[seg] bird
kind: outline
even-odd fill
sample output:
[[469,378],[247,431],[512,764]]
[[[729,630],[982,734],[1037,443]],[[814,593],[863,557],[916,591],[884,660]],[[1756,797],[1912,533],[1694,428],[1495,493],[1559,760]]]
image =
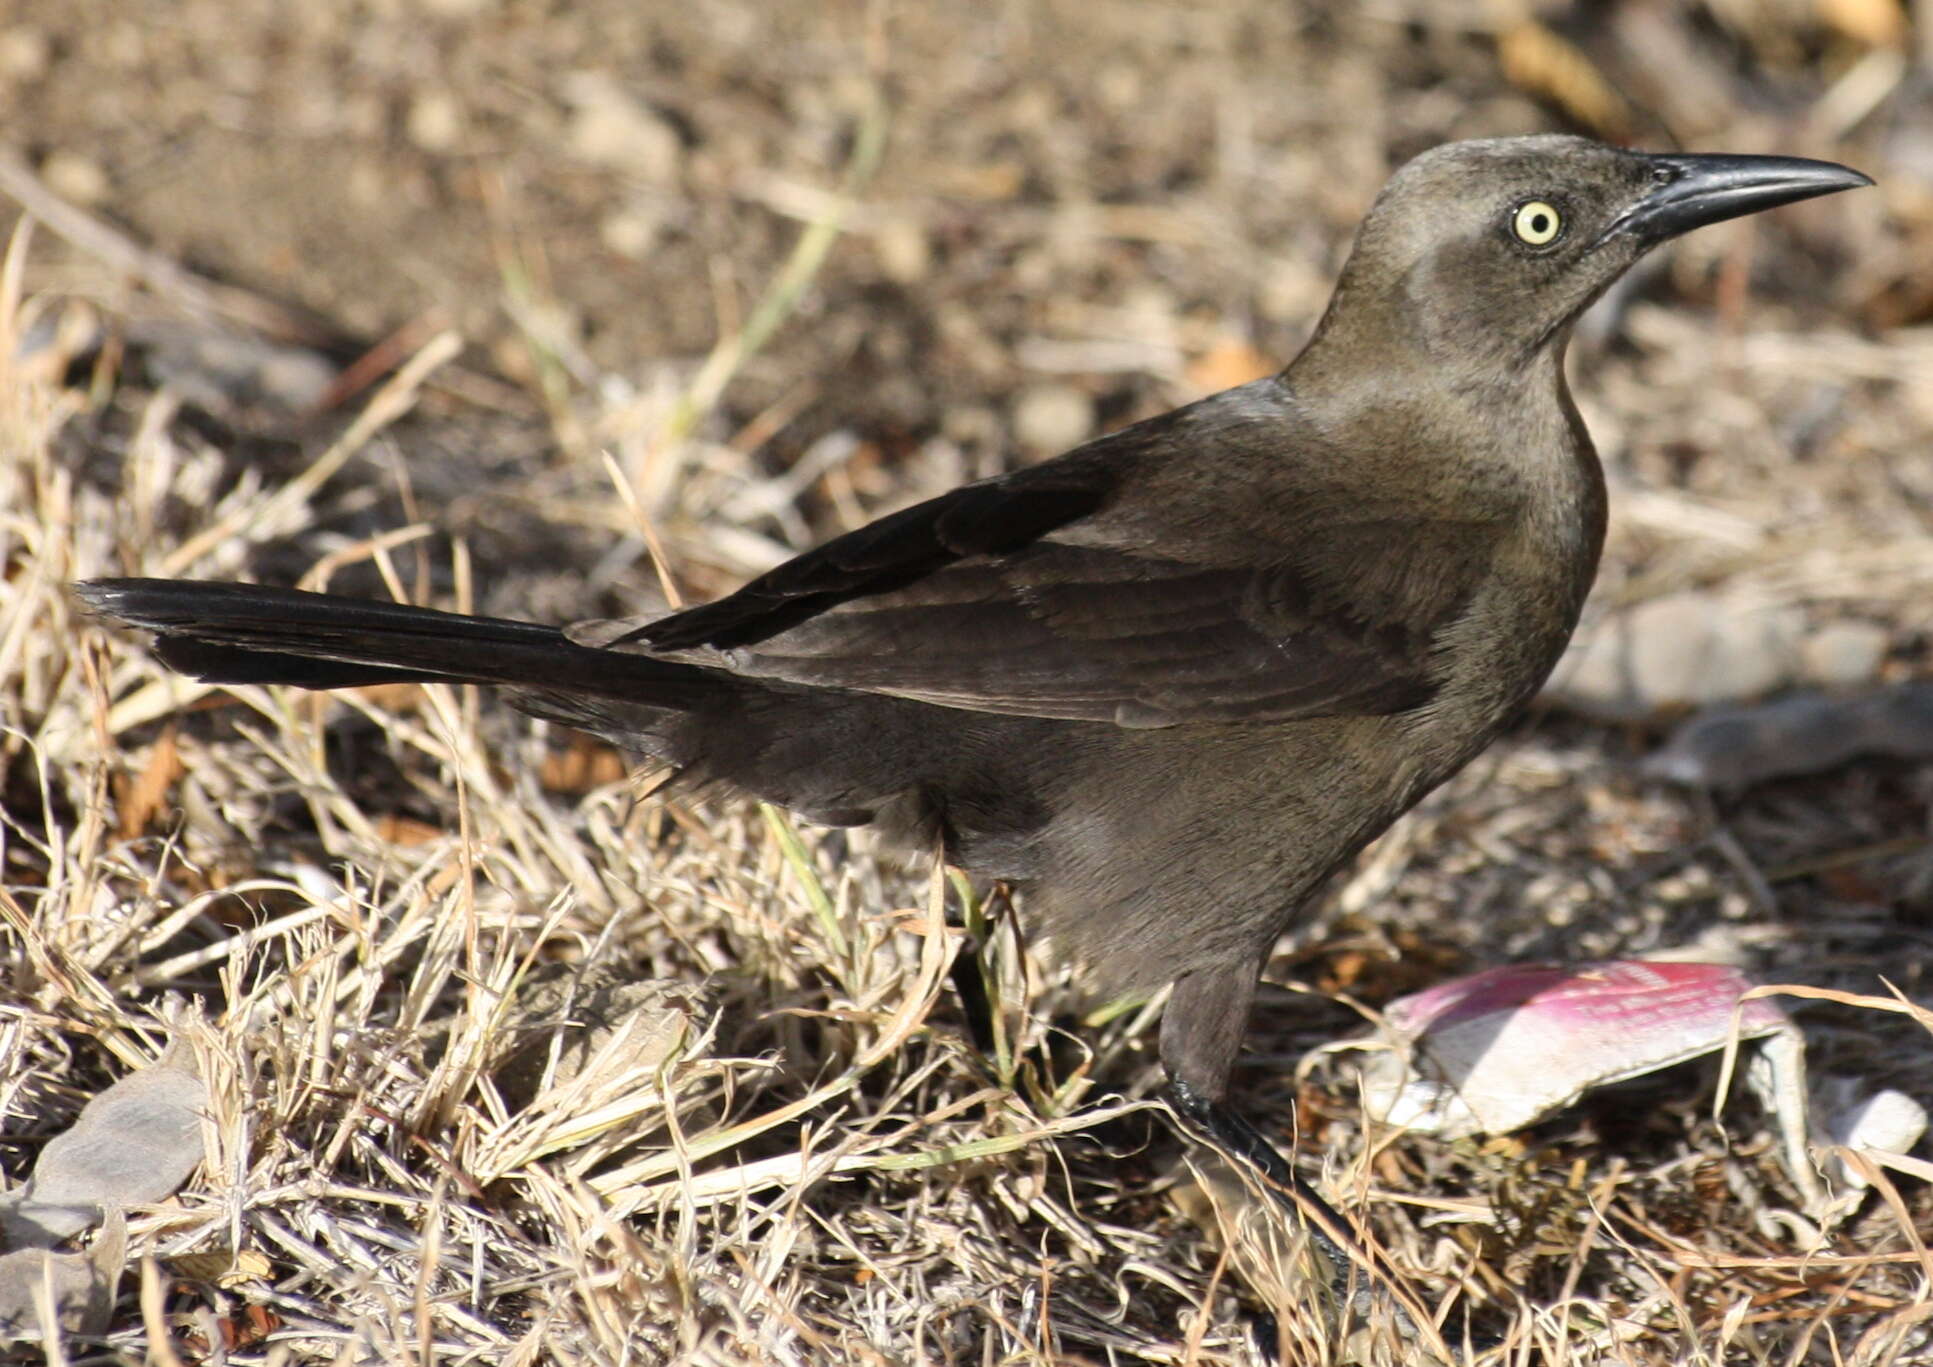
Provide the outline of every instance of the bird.
[[1114,991],[1171,988],[1157,1037],[1169,1104],[1186,1132],[1235,1154],[1316,1205],[1326,1252],[1349,1235],[1229,1099],[1230,1085],[1265,958],[1330,879],[1397,818],[1479,753],[1538,690],[1570,639],[1596,572],[1607,521],[1604,476],[1564,375],[1565,342],[1583,310],[1653,247],[1696,227],[1873,182],[1847,166],[1791,157],[1634,151],[1564,134],[1448,142],[1403,163],[1372,202],[1311,340],[1282,371],[1103,435],[1053,459],[956,488],[831,539],[711,602],[662,614],[557,627],[247,584],[122,578],[79,583],[78,598],[100,618],[150,631],[163,664],[210,682],[330,689],[403,680],[496,685],[517,709],[592,733],[671,768],[683,783],[747,793],[829,826],[873,825],[893,842],[1014,887],[1028,931]]

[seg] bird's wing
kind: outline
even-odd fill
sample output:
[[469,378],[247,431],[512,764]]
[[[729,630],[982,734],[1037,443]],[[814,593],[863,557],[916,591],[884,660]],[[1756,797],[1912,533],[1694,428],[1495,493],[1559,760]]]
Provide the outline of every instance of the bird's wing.
[[1178,455],[1202,468],[1240,469],[1254,457],[1216,423],[1182,409],[1181,423],[1123,434],[1057,462],[960,489],[882,519],[779,566],[722,600],[651,621],[584,623],[570,633],[581,644],[644,650],[720,665],[744,676],[899,696],[967,710],[1144,726],[1402,711],[1428,701],[1434,639],[1465,603],[1467,547],[1446,536],[1440,555],[1432,550],[1430,530],[1344,505],[1310,518],[1294,507],[1277,508],[1293,534],[1270,541],[1253,533],[1258,508],[1221,506],[1242,496],[1202,488],[1200,473],[1164,488]]

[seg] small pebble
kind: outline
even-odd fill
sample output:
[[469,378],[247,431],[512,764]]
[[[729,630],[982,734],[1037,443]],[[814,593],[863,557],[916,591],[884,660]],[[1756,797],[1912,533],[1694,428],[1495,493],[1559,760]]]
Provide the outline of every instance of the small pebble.
[[605,247],[620,257],[633,261],[645,259],[660,237],[659,221],[649,213],[627,208],[607,215],[599,222],[599,236]]
[[564,99],[574,107],[567,133],[572,153],[588,162],[624,171],[652,184],[665,184],[676,180],[683,162],[683,144],[672,124],[629,95],[618,84],[599,72],[576,72],[564,80]]
[[1802,672],[1808,682],[1823,688],[1853,688],[1873,683],[1891,646],[1891,635],[1885,628],[1870,622],[1847,620],[1827,624],[1808,636],[1801,647]]
[[874,247],[882,271],[890,279],[899,284],[912,284],[925,278],[930,268],[931,256],[927,234],[921,224],[911,219],[895,219],[881,226],[874,235]]
[[462,132],[462,114],[458,101],[447,92],[433,91],[421,94],[412,102],[407,119],[407,132],[411,141],[422,150],[440,153],[449,152],[458,145]]
[[1023,392],[1015,402],[1012,418],[1015,435],[1020,444],[1036,454],[1054,454],[1079,444],[1091,435],[1095,421],[1094,403],[1087,394],[1071,385],[1054,383],[1033,386]]
[[94,206],[107,198],[109,182],[105,171],[95,162],[81,155],[63,150],[48,154],[39,172],[49,188],[64,199],[78,206]]
[[256,372],[256,377],[262,397],[291,412],[304,412],[320,404],[337,378],[337,368],[323,356],[308,349],[292,346],[278,346],[267,349]]
[[40,77],[50,65],[51,47],[45,34],[39,30],[25,27],[18,27],[0,31],[0,76],[13,81],[26,82]]

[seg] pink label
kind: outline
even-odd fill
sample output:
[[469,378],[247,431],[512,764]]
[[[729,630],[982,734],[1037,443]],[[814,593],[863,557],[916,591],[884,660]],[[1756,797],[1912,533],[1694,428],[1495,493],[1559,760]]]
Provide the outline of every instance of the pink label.
[[[1443,984],[1390,1004],[1386,1014],[1398,1030],[1413,1036],[1437,1032],[1481,1018],[1526,1010],[1561,1027],[1611,1027],[1641,1034],[1702,1028],[1726,1031],[1739,997],[1755,985],[1739,971],[1726,965],[1675,962],[1603,961],[1568,965],[1536,964],[1506,965]],[[1786,1019],[1768,1000],[1747,1002],[1740,1013],[1741,1030],[1751,1035],[1775,1028]]]

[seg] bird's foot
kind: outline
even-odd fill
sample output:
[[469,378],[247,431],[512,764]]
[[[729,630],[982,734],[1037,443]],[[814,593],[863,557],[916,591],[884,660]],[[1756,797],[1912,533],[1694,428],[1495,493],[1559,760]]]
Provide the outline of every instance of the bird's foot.
[[[1408,1360],[1457,1361],[1411,1298],[1376,1269],[1354,1227],[1293,1169],[1285,1157],[1240,1113],[1206,1097],[1183,1081],[1170,1081],[1163,1096],[1180,1129],[1191,1140],[1219,1156],[1253,1187],[1267,1194],[1275,1208],[1289,1214],[1293,1228],[1307,1241],[1288,1257],[1301,1268],[1295,1279],[1305,1290],[1313,1280],[1329,1309],[1330,1332],[1351,1338],[1353,1329],[1383,1323],[1405,1346]],[[1265,1243],[1277,1243],[1277,1238],[1258,1230]],[[1261,1336],[1275,1341],[1265,1346],[1274,1350],[1278,1332]],[[1268,1279],[1281,1285],[1279,1274]],[[1277,1349],[1268,1355],[1281,1360]]]
[[1307,1230],[1314,1248],[1328,1265],[1332,1285],[1346,1285],[1359,1261],[1349,1252],[1355,1236],[1340,1214],[1295,1171],[1281,1153],[1239,1112],[1206,1097],[1185,1081],[1171,1080],[1164,1090],[1164,1100],[1187,1137],[1244,1166],[1251,1175],[1261,1178],[1263,1188]]

